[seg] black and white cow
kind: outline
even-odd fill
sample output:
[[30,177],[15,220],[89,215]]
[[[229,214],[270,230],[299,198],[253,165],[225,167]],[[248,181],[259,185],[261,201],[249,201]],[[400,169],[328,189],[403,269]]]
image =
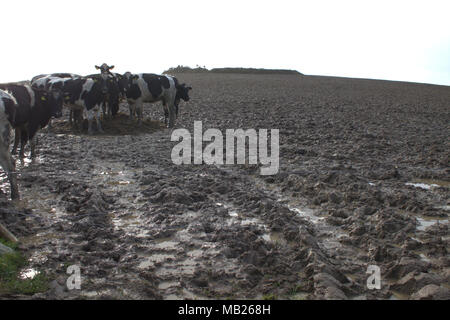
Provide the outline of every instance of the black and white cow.
[[[83,112],[87,112],[88,124],[88,133],[93,135],[93,130],[92,123],[95,118],[98,132],[102,133],[103,131],[100,120],[100,117],[105,95],[108,94],[108,81],[103,77],[97,74],[87,77],[77,76],[72,78],[68,77],[55,77],[54,75],[50,75],[47,80],[36,79],[33,85],[40,87],[44,87],[48,89],[52,89],[56,88],[61,90],[65,95],[64,103],[71,109],[71,116],[75,114],[75,124],[80,128],[83,117]],[[107,78],[108,80],[111,76]]]
[[36,76],[31,79],[31,84],[39,87],[43,87],[53,78],[79,78],[82,76],[77,74],[69,73],[55,73],[51,74],[43,74]]
[[[54,73],[52,74],[43,74],[33,77],[31,81],[32,86],[35,87],[48,90],[52,89],[58,89],[62,91],[64,86],[64,81],[71,79],[83,78],[82,76],[77,74],[69,73]],[[71,108],[69,118],[69,122],[72,126],[74,118],[76,123],[82,123],[83,119],[82,112],[78,112],[74,114],[73,110]],[[51,127],[51,120],[48,126]]]
[[10,136],[11,126],[14,121],[16,110],[17,102],[13,96],[9,93],[0,89],[0,165],[6,173],[8,177],[10,183],[11,189],[11,199],[19,199],[19,194],[15,170],[15,164],[13,160],[9,150]]
[[15,129],[15,140],[12,152],[15,155],[20,139],[21,145],[20,154],[20,158],[24,158],[24,149],[27,142],[30,141],[31,151],[31,158],[35,157],[35,150],[37,139],[37,131],[47,125],[52,117],[59,118],[62,114],[62,109],[64,97],[60,90],[51,90],[39,89],[26,84],[0,84],[0,88],[10,93],[15,99],[17,103],[16,112],[12,125]]
[[80,112],[86,112],[88,120],[88,133],[93,135],[93,129],[92,124],[95,118],[98,132],[102,133],[103,131],[100,120],[101,112],[104,99],[104,95],[108,93],[108,83],[101,77],[97,78],[81,77],[83,78],[68,79],[62,78],[58,80],[53,80],[51,86],[53,88],[60,88],[66,96],[64,102],[72,110]]
[[[189,93],[190,90],[192,90],[192,87],[188,86],[184,83],[180,85],[179,83],[178,85],[178,81],[175,77],[174,79],[176,83],[176,87],[177,91],[175,100],[176,116],[178,119],[179,108],[179,104],[181,100],[183,100],[187,102],[190,100]],[[167,116],[165,113],[165,117],[167,118]]]
[[104,81],[101,83],[106,84],[106,90],[102,90],[103,96],[103,100],[102,107],[104,118],[106,114],[110,117],[114,117],[118,113],[119,109],[119,104],[121,96],[123,90],[119,86],[119,80],[115,74],[110,73],[108,74],[92,74],[85,77],[95,79],[98,81]]
[[177,102],[179,103],[180,99],[185,99],[189,100],[187,93],[190,89],[178,85],[178,80],[172,76],[142,73],[140,74],[132,74],[127,72],[122,76],[126,81],[125,87],[127,100],[130,108],[130,119],[133,119],[135,114],[137,113],[139,125],[142,121],[142,111],[144,102],[151,103],[159,101],[162,101],[164,108],[166,126],[167,124],[167,117],[169,117],[169,128],[173,127],[175,123],[175,119],[177,112]]

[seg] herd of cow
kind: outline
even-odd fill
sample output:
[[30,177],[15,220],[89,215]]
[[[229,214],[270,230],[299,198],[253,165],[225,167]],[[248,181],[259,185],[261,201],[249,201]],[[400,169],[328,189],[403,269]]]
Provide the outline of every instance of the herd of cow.
[[[88,133],[93,134],[93,121],[96,121],[97,131],[103,132],[100,119],[102,112],[104,117],[114,117],[119,110],[119,102],[125,98],[129,105],[130,119],[137,117],[139,125],[142,121],[143,103],[162,101],[164,108],[165,124],[172,128],[178,115],[178,108],[181,100],[188,101],[191,87],[179,83],[176,78],[168,75],[160,75],[143,73],[139,74],[134,74],[127,72],[123,75],[111,72],[114,67],[104,63],[100,66],[95,66],[101,73],[84,76],[68,73],[43,74],[35,77],[31,80],[31,84],[16,83],[0,84],[0,165],[7,174],[11,187],[11,199],[19,198],[15,167],[15,163],[11,155],[16,153],[19,141],[21,145],[19,154],[20,158],[24,158],[24,147],[30,140],[31,157],[35,157],[36,135],[38,130],[47,126],[52,118],[58,118],[62,116],[63,105],[70,109],[70,123],[79,130],[83,120],[83,114],[87,114],[88,124]],[[11,152],[9,151],[11,126],[15,129],[15,136],[14,145]]]

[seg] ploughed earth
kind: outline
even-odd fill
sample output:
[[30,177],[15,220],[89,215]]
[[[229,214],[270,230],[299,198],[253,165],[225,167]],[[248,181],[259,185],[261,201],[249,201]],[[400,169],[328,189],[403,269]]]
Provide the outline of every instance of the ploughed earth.
[[[122,104],[118,119],[103,121],[106,134],[91,136],[70,130],[67,116],[54,121],[52,130],[39,133],[38,156],[35,161],[16,161],[21,200],[15,203],[8,202],[9,186],[2,172],[0,220],[22,241],[19,247],[30,260],[31,271],[45,273],[50,280],[49,290],[30,297],[52,299],[230,299],[450,299],[449,225],[450,195],[449,143],[450,87],[397,82],[290,75],[181,74],[177,78],[193,87],[189,103],[182,102],[176,128],[187,128],[192,135],[194,121],[201,120],[204,128],[230,129],[280,129],[280,167],[277,175],[260,176],[260,165],[174,165],[171,159],[172,148],[178,143],[170,140],[171,130],[164,128],[162,103],[144,105],[146,121],[141,128],[127,118],[127,104]],[[81,289],[69,290],[66,285],[70,265],[80,266]],[[380,288],[373,288],[377,283],[368,266],[380,267]]]

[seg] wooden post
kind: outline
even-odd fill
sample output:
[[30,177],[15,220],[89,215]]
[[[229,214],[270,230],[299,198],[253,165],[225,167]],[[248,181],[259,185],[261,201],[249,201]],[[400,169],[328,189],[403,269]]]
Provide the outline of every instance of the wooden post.
[[18,242],[18,240],[4,225],[0,223],[0,237],[2,237],[7,240],[13,242]]

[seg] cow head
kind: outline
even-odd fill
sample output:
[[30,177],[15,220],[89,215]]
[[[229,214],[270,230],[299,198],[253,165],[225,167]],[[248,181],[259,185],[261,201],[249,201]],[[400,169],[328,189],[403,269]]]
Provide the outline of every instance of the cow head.
[[189,95],[189,91],[192,90],[192,87],[188,86],[187,88],[185,83],[184,85],[184,83],[180,85],[177,85],[176,90],[176,97],[178,100],[181,99],[187,102],[190,99]]
[[52,117],[56,118],[60,118],[62,115],[62,111],[64,100],[64,96],[61,90],[57,89],[54,89],[49,91],[45,90],[37,90],[36,98],[40,100],[40,102],[44,107],[48,111]]
[[115,84],[119,93],[119,97],[121,98],[125,97],[126,93],[126,87],[127,81],[122,74],[113,73]]
[[62,91],[57,89],[55,90],[51,90],[48,94],[51,106],[51,112],[52,116],[56,118],[60,118],[62,115],[62,111],[64,100],[64,95]]
[[125,72],[122,76],[121,82],[120,86],[122,87],[125,94],[129,91],[131,87],[139,77],[138,75],[135,75],[130,72]]
[[104,63],[100,66],[95,65],[95,67],[96,69],[101,71],[101,74],[111,74],[110,69],[111,71],[114,67],[114,65],[110,66],[109,66],[105,63]]

